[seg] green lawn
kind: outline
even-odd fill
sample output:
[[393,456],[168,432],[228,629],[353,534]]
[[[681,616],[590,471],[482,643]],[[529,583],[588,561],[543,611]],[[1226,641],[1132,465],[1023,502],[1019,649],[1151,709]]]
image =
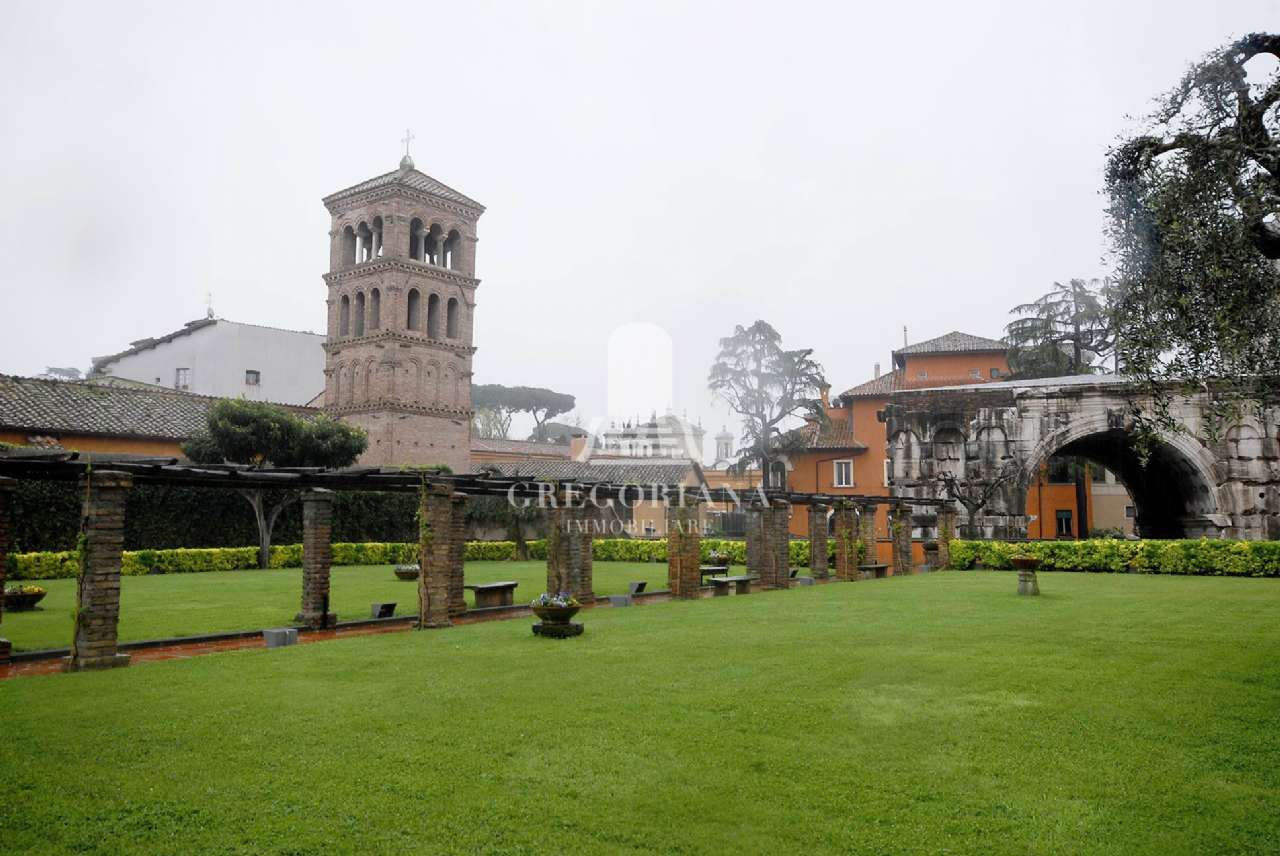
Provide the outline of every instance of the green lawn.
[[586,611],[586,635],[566,642],[535,638],[524,619],[143,664],[116,671],[0,680],[1,850],[18,852],[193,853],[656,852],[1130,854],[1276,852],[1280,826],[1280,581],[1262,579],[1041,573],[1041,598],[1018,598],[1011,573],[953,572],[715,599]]
[[[290,625],[300,606],[302,570],[283,569],[122,577],[119,638],[126,641]],[[390,566],[351,566],[332,569],[331,606],[341,620],[369,617],[372,602],[396,602],[396,614],[417,615],[417,584],[398,580]],[[49,593],[32,612],[6,612],[0,625],[0,637],[9,638],[17,651],[70,645],[76,583],[74,579],[35,581]],[[528,602],[546,589],[546,562],[469,562],[466,566],[467,583],[517,580],[516,602]],[[597,594],[626,593],[628,581],[647,580],[651,590],[667,586],[665,563],[594,563],[594,587]],[[473,604],[472,592],[466,592],[468,603]]]

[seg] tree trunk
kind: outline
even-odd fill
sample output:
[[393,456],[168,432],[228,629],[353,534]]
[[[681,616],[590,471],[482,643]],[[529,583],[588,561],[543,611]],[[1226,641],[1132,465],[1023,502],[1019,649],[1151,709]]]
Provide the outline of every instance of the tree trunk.
[[258,531],[259,542],[258,547],[258,568],[264,570],[269,567],[270,551],[273,529],[280,513],[289,505],[298,500],[300,495],[296,493],[288,495],[269,510],[265,507],[263,491],[259,490],[239,491],[253,509]]

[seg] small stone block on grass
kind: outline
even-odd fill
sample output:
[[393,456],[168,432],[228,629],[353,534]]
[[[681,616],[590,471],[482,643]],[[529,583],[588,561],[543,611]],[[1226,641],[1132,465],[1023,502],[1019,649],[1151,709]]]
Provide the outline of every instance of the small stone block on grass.
[[632,597],[629,595],[609,595],[608,598],[611,606],[616,607],[628,607],[632,605]]
[[371,618],[388,618],[394,616],[396,605],[395,601],[387,603],[371,603]]
[[798,576],[793,578],[798,586],[811,586],[815,584],[815,581],[813,577],[805,576]]
[[296,644],[298,640],[298,632],[296,628],[276,628],[263,630],[263,637],[267,648],[273,648],[289,646]]

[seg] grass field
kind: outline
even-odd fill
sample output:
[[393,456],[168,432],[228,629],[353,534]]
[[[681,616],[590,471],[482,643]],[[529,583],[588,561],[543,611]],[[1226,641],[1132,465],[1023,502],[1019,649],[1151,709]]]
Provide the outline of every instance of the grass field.
[[[299,609],[302,575],[301,569],[264,570],[122,577],[119,639],[127,641],[291,625]],[[331,569],[331,607],[341,620],[368,618],[372,602],[396,602],[396,614],[417,615],[417,583],[397,580],[391,566],[346,566]],[[0,636],[10,639],[16,651],[69,646],[73,630],[72,617],[77,586],[74,579],[35,581],[49,592],[36,609],[28,612],[6,612],[0,625]],[[515,602],[528,602],[546,589],[546,562],[468,562],[465,571],[468,584],[510,580],[518,581]],[[630,580],[648,580],[650,590],[667,587],[665,563],[599,563],[594,564],[594,589],[598,595],[624,593]],[[466,594],[469,606],[475,601],[470,590]]]
[[1041,598],[1018,598],[1012,573],[954,572],[707,600],[586,611],[586,635],[566,642],[534,638],[527,619],[397,633],[274,650],[256,649],[84,674],[1,681],[0,838],[4,852],[223,853],[541,852],[1172,853],[1275,853],[1280,833],[1280,588],[1275,580],[1041,573]]

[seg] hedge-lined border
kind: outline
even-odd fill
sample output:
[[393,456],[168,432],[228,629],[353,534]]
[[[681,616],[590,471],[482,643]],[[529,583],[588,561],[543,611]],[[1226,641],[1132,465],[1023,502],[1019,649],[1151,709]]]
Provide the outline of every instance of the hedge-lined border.
[[[235,547],[124,551],[121,574],[128,575],[166,574],[248,570],[257,569],[257,547]],[[78,574],[78,554],[72,551],[14,554],[8,557],[8,577],[17,580],[72,578]],[[400,564],[416,562],[418,545],[414,543],[333,543],[334,566]],[[666,540],[599,539],[593,542],[594,561],[663,562],[667,560]],[[473,541],[466,544],[465,559],[469,561],[510,561],[516,559],[516,545],[510,541]],[[745,542],[703,538],[700,551],[705,561],[713,550],[728,555],[732,564],[745,565]],[[270,556],[270,568],[299,568],[302,560],[302,545],[272,546]],[[791,563],[797,566],[806,566],[809,560],[808,541],[793,541],[790,545]],[[528,541],[529,559],[546,560],[546,540]],[[834,542],[829,545],[834,553]]]
[[[1044,570],[1095,572],[1123,572],[1280,577],[1280,541],[1187,540],[1131,541],[1116,539],[1095,539],[1083,541],[1053,541],[1011,542],[955,540],[951,542],[951,568],[970,569],[979,564],[988,569],[1011,569],[1010,555],[1029,552],[1041,559]],[[122,574],[135,575],[251,570],[257,567],[257,548],[250,547],[126,551],[123,556]],[[71,578],[77,575],[78,555],[74,551],[10,554],[8,561],[8,578],[16,580]],[[416,562],[416,543],[333,543],[334,566],[397,564]],[[668,559],[666,539],[598,539],[593,542],[594,561],[664,562]],[[469,561],[510,561],[516,558],[514,541],[475,541],[467,543],[464,557]],[[733,565],[745,565],[745,542],[703,538],[700,551],[704,562],[713,550],[728,556]],[[271,547],[271,568],[299,568],[302,557],[301,544]],[[790,544],[790,564],[801,568],[809,564],[809,542],[795,539]],[[546,558],[546,540],[528,541],[529,558],[540,561]],[[830,555],[834,555],[834,538],[828,542]]]
[[1198,540],[1145,540],[1091,539],[1080,541],[1036,541],[1016,543],[995,541],[971,541],[955,540],[951,542],[951,568],[971,569],[978,565],[990,569],[1011,569],[1010,556],[1029,553],[1041,559],[1043,570],[1089,572],[1127,572],[1160,574],[1280,577],[1280,541]]

